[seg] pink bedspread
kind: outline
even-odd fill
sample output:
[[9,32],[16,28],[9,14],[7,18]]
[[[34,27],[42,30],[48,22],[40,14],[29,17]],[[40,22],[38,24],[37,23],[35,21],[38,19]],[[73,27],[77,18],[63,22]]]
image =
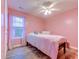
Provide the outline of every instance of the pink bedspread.
[[27,38],[27,42],[28,42],[40,50],[47,55],[51,57],[51,59],[57,59],[58,49],[59,44],[65,42],[66,41],[63,36],[55,35],[48,35],[40,34],[36,35],[32,34],[29,34]]

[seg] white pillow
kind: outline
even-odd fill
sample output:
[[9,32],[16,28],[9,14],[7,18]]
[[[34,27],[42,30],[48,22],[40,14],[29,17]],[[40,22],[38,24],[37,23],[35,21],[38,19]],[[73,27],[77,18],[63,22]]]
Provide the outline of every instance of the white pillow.
[[42,31],[42,34],[50,34],[50,32],[48,31]]

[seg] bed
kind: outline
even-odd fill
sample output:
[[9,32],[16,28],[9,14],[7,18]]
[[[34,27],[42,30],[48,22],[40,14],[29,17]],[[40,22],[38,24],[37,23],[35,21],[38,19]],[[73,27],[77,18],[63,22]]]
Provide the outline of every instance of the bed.
[[62,36],[57,35],[43,34],[34,34],[32,33],[28,35],[27,38],[27,42],[31,44],[31,45],[35,47],[50,57],[52,58],[50,59],[57,59],[58,50],[63,47],[64,49],[64,54],[65,52],[65,42],[67,42],[65,38]]

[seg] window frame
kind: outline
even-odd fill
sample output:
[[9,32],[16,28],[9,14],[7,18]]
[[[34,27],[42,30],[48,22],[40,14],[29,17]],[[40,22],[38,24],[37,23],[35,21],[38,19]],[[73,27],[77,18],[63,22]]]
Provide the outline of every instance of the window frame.
[[[24,35],[25,33],[25,17],[19,16],[12,16],[11,19],[12,19],[11,22],[11,35],[12,39],[21,39],[25,37]],[[23,20],[24,26],[22,27],[13,26],[13,17],[16,17],[23,18]],[[15,28],[22,28],[23,29],[23,33],[22,36],[20,36],[16,37],[14,33],[13,35],[13,32]]]

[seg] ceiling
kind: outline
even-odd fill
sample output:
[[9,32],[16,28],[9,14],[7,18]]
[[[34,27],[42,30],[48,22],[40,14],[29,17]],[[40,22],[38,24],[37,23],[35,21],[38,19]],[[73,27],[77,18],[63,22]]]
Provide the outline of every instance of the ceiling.
[[[77,5],[78,3],[77,3],[78,1],[77,0],[8,0],[8,7],[11,8],[18,10],[18,11],[22,11],[22,12],[28,13],[35,16],[42,17],[43,18],[49,17],[73,9],[73,8],[77,8]],[[39,7],[43,5],[43,6],[49,6],[51,3],[54,3],[57,2],[56,6],[55,4],[53,8],[56,8],[59,9],[59,11],[53,11],[51,15],[47,15],[45,16],[44,14],[40,13],[40,9],[41,7]],[[49,1],[49,2],[48,1]],[[48,2],[48,3],[47,3]]]

